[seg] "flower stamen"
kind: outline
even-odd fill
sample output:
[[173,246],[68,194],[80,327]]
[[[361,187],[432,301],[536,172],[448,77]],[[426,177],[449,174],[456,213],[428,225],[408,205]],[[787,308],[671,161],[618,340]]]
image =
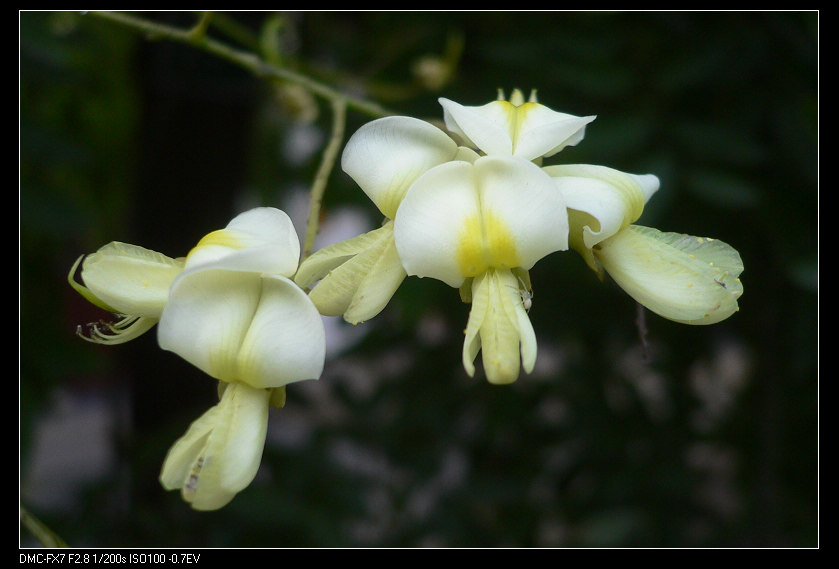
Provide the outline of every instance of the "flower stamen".
[[76,329],[76,335],[89,342],[97,344],[112,345],[122,344],[138,337],[150,329],[157,323],[156,319],[145,317],[126,315],[116,315],[121,318],[115,322],[107,322],[103,320],[96,322],[91,322],[85,325],[78,325]]

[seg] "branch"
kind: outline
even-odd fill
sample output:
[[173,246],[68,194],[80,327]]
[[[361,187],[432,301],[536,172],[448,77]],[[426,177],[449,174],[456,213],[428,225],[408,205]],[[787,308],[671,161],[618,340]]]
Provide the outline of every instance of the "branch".
[[38,541],[45,547],[52,548],[67,547],[67,543],[33,515],[24,508],[20,506],[20,520],[22,525],[31,532]]
[[249,71],[255,75],[262,78],[288,81],[304,87],[316,95],[333,102],[341,100],[346,107],[373,117],[381,117],[398,114],[372,101],[344,93],[336,89],[293,71],[267,63],[256,54],[235,49],[227,45],[207,37],[204,33],[208,16],[205,13],[198,26],[190,30],[184,30],[128,14],[117,12],[92,11],[88,14],[132,28],[147,35],[150,40],[168,40],[186,44],[226,60]]
[[333,118],[330,139],[324,152],[310,192],[310,208],[303,248],[301,262],[313,252],[314,241],[318,231],[320,211],[323,196],[329,176],[336,160],[343,141],[346,119],[346,113],[347,101],[337,98],[332,101]]

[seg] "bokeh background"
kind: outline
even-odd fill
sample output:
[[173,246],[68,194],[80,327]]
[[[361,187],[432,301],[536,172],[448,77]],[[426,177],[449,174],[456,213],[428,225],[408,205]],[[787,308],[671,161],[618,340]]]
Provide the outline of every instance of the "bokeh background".
[[[574,252],[552,254],[531,271],[535,295],[531,316],[541,350],[535,372],[504,388],[465,375],[459,358],[468,310],[455,290],[430,279],[408,279],[383,314],[359,327],[328,318],[329,359],[322,379],[290,386],[286,408],[272,411],[263,463],[254,483],[221,512],[196,513],[156,481],[168,447],[216,400],[215,382],[156,345],[154,333],[115,348],[92,345],[74,336],[76,325],[106,317],[72,291],[65,280],[74,259],[116,239],[176,256],[184,255],[201,236],[253,205],[279,206],[304,223],[308,193],[330,126],[330,106],[289,84],[271,84],[189,45],[158,41],[87,13],[20,12],[20,504],[72,546],[117,547],[816,547],[818,541],[818,12],[418,12],[225,13],[214,18],[209,34],[233,46],[264,53],[277,63],[410,116],[440,120],[439,95],[473,106],[495,99],[497,89],[538,89],[540,102],[566,113],[597,116],[582,143],[550,159],[549,163],[590,163],[659,176],[663,185],[638,222],[665,230],[719,238],[738,248],[745,264],[740,312],[710,328],[678,325],[647,312],[642,335],[635,303],[609,280],[601,283]],[[320,246],[378,225],[378,212],[340,168],[334,169],[324,201]],[[196,13],[141,13],[146,18],[187,28],[197,21]],[[350,110],[346,136],[373,117]],[[41,545],[22,525],[21,547]]]

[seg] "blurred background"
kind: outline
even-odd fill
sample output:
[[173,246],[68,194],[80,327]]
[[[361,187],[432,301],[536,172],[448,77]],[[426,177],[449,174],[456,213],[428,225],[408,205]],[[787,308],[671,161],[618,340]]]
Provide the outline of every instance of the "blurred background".
[[[499,89],[538,89],[540,102],[560,112],[597,116],[583,140],[545,163],[588,163],[659,176],[662,184],[638,223],[660,229],[722,239],[740,250],[745,266],[740,312],[714,327],[685,327],[647,312],[642,335],[635,302],[610,281],[600,282],[575,253],[554,253],[530,271],[535,294],[531,314],[540,354],[534,372],[503,388],[466,375],[459,360],[468,310],[457,291],[431,279],[407,279],[383,314],[356,328],[327,318],[329,353],[323,378],[290,386],[286,408],[272,411],[262,466],[254,482],[221,511],[198,514],[156,481],[167,449],[217,399],[215,382],[156,345],[154,332],[119,347],[96,346],[75,337],[75,326],[107,317],[70,289],[66,276],[75,259],[115,239],[177,256],[241,211],[260,204],[285,208],[303,230],[311,183],[330,129],[330,105],[290,84],[270,83],[191,46],[154,40],[91,14],[20,11],[20,360],[20,505],[72,546],[113,547],[816,547],[818,540],[818,12],[537,12],[235,12],[215,15],[209,35],[405,115],[440,120],[439,95],[472,106],[491,101]],[[337,166],[324,196],[319,247],[379,225],[379,212]],[[197,22],[198,14],[142,13],[142,17],[187,29]],[[373,117],[349,110],[346,137]],[[20,546],[41,545],[22,525]]]

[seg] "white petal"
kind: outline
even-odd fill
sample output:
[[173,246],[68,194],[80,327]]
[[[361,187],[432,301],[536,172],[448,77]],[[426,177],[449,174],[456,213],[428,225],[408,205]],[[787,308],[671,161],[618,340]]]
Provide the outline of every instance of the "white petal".
[[394,221],[394,236],[398,253],[407,274],[438,279],[454,287],[459,287],[467,275],[460,268],[457,257],[457,250],[463,227],[467,219],[475,219],[479,213],[479,207],[473,174],[473,166],[466,162],[449,162],[429,170],[414,183],[402,203]]
[[190,269],[202,264],[214,263],[224,259],[227,267],[236,269],[282,275],[290,277],[296,272],[300,251],[298,236],[290,219],[286,213],[278,209],[267,207],[258,207],[245,212],[237,216],[223,229],[212,232],[203,237],[187,256],[186,267]]
[[183,270],[183,263],[156,252],[138,246],[116,242],[112,242],[102,247],[95,253],[85,258],[81,275],[86,286],[92,294],[116,312],[122,314],[158,319],[168,299],[170,285]]
[[738,310],[737,300],[744,290],[738,277],[743,269],[742,261],[736,250],[722,241],[673,233],[663,233],[655,229],[632,225],[595,247],[594,253],[618,285],[643,306],[668,319],[689,324],[712,324],[725,319]]
[[550,157],[566,147],[578,144],[584,137],[586,125],[594,120],[595,116],[580,117],[568,114],[556,112],[541,104],[530,102],[517,107],[518,113],[518,125],[514,155],[530,160],[541,156]]
[[577,144],[584,136],[585,126],[596,117],[579,117],[554,111],[536,102],[529,102],[518,106],[506,101],[494,101],[482,106],[465,106],[441,97],[439,101],[444,109],[444,119],[448,129],[464,139],[464,143],[473,145],[489,155],[514,155],[529,161],[542,156],[551,156],[566,146]]
[[568,227],[566,205],[561,193],[557,192],[551,179],[538,167],[526,160],[498,156],[483,158],[475,164],[476,184],[480,191],[481,210],[484,221],[484,229],[490,254],[502,259],[505,245],[503,236],[497,237],[498,243],[493,242],[494,234],[492,220],[497,220],[510,231],[520,262],[515,265],[498,261],[492,262],[494,268],[520,268],[529,269],[539,260],[550,253],[568,249]]
[[414,180],[430,168],[453,159],[458,150],[454,141],[441,130],[427,122],[409,117],[385,117],[366,124],[353,134],[346,146],[342,158],[342,167],[356,182],[387,218],[393,219],[405,193]]
[[584,212],[596,220],[597,224],[579,227],[572,224],[571,233],[577,237],[581,236],[585,247],[590,248],[637,220],[640,216],[646,203],[659,187],[658,177],[651,175],[634,175],[602,166],[586,165],[561,165],[542,168],[553,178],[569,209]]
[[304,292],[290,280],[280,276],[201,267],[185,273],[173,284],[169,300],[158,327],[158,342],[162,348],[174,352],[213,377],[227,382],[242,381],[254,387],[277,387],[301,380],[318,378],[322,370],[325,351],[325,341],[322,321],[316,309]]
[[447,128],[464,140],[464,144],[477,148],[488,154],[513,155],[513,141],[510,134],[510,125],[515,107],[503,101],[496,101],[480,107],[472,106],[465,106],[445,98],[440,98],[439,102],[444,110],[444,120]]
[[567,218],[563,200],[549,176],[530,162],[512,157],[494,156],[479,158],[475,163],[453,162],[436,167],[418,179],[406,196],[396,218],[394,233],[398,252],[408,274],[436,278],[458,288],[465,278],[479,275],[491,267],[497,268],[532,267],[535,262],[549,253],[567,248]]
[[161,484],[168,489],[181,489],[182,498],[198,510],[213,510],[223,507],[239,492],[248,486],[255,476],[261,461],[267,429],[269,390],[255,389],[240,383],[232,383],[225,389],[220,402],[192,424],[186,434],[173,445],[164,462],[160,477]]
[[323,369],[325,354],[325,334],[321,316],[306,294],[292,282],[280,276],[268,276],[263,279],[263,288],[260,302],[238,355],[238,364],[242,381],[256,387],[278,387],[297,381],[319,378]]

